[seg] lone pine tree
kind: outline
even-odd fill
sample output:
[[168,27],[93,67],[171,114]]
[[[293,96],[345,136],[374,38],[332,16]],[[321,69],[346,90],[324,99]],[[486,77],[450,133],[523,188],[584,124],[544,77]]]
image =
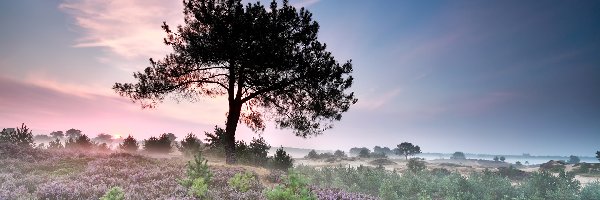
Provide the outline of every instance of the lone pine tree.
[[141,103],[143,108],[154,107],[168,96],[179,99],[195,100],[201,97],[213,97],[225,95],[228,101],[228,108],[225,133],[226,163],[235,163],[235,134],[238,123],[243,123],[256,132],[263,131],[265,127],[265,117],[276,123],[279,128],[291,128],[297,136],[304,137],[321,134],[325,130],[332,127],[332,122],[341,119],[342,113],[348,111],[349,107],[357,101],[353,93],[347,91],[353,83],[351,60],[340,65],[326,49],[326,45],[317,40],[319,24],[312,20],[312,14],[303,8],[298,10],[284,0],[281,7],[274,0],[267,8],[259,3],[242,5],[241,0],[185,0],[184,5],[185,24],[172,30],[165,22],[162,27],[167,34],[163,42],[173,48],[173,52],[160,60],[150,59],[150,66],[143,71],[134,73],[137,83],[116,83],[113,88],[119,94]]

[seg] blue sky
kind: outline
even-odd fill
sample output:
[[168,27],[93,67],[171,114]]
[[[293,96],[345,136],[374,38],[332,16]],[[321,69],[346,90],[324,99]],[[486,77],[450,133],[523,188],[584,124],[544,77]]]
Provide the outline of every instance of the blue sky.
[[[273,145],[328,149],[346,149],[356,146],[394,146],[405,141],[420,145],[425,152],[451,152],[458,151],[498,154],[571,155],[591,155],[600,148],[600,20],[600,3],[593,1],[411,1],[298,0],[291,4],[307,7],[321,26],[319,37],[340,61],[353,59],[355,82],[353,89],[360,99],[335,127],[323,135],[307,139],[297,138],[288,130],[277,130],[270,124],[263,136]],[[180,136],[190,132],[201,134],[225,122],[226,103],[223,98],[209,99],[196,103],[182,102],[167,102],[154,110],[141,110],[140,106],[116,95],[110,88],[114,82],[133,82],[132,73],[148,65],[148,57],[160,58],[170,50],[162,44],[161,21],[173,25],[182,23],[180,2],[155,0],[106,1],[102,0],[23,0],[0,2],[0,101],[0,127],[14,127],[24,122],[40,134],[77,127],[91,136],[102,132],[144,138],[166,132],[173,132]],[[248,139],[256,135],[243,127],[238,133],[240,139]]]

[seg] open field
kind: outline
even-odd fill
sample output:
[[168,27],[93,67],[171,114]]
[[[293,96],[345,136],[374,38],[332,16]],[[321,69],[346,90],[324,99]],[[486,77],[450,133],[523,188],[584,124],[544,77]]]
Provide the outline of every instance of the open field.
[[[391,159],[396,164],[386,165],[383,170],[372,164],[373,159],[345,158],[330,162],[319,160],[297,159],[292,171],[305,177],[311,183],[306,187],[319,199],[413,199],[417,198],[434,199],[507,199],[518,197],[522,199],[531,199],[531,190],[540,191],[550,199],[563,199],[570,196],[576,199],[589,199],[600,193],[600,184],[591,182],[597,181],[600,177],[592,175],[582,175],[561,177],[555,174],[548,176],[532,171],[537,171],[536,166],[519,168],[528,172],[528,176],[540,178],[544,181],[557,181],[558,185],[536,188],[528,178],[517,180],[497,174],[496,168],[509,166],[502,162],[466,160],[462,161],[446,160],[434,160],[426,163],[426,171],[412,173],[407,167],[407,162],[402,159]],[[177,181],[186,177],[186,163],[191,159],[178,155],[145,155],[111,152],[91,152],[68,150],[43,150],[18,147],[14,145],[3,144],[0,148],[0,199],[98,199],[115,186],[123,189],[125,199],[198,199]],[[267,199],[266,192],[279,185],[285,185],[286,173],[275,171],[261,167],[238,165],[230,166],[224,164],[223,158],[208,156],[209,168],[213,175],[204,199]],[[232,177],[242,172],[250,172],[254,178],[249,185],[249,189],[243,192],[235,188],[229,183]],[[560,177],[555,180],[547,180],[553,176]],[[491,172],[484,172],[486,168]]]

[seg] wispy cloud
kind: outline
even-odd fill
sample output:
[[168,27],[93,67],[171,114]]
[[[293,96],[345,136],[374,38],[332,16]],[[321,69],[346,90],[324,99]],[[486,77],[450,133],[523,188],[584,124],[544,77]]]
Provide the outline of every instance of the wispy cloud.
[[66,0],[58,7],[63,11],[72,17],[76,25],[81,28],[82,36],[76,43],[74,47],[101,47],[106,48],[109,52],[129,59],[155,57],[164,55],[168,51],[168,47],[162,43],[165,33],[160,27],[163,21],[173,25],[181,24],[183,21],[182,9],[183,5],[181,1],[145,0]]
[[363,95],[359,97],[360,101],[357,102],[356,107],[360,109],[373,110],[377,110],[381,108],[387,104],[388,103],[394,100],[396,96],[397,96],[403,91],[399,88],[396,88],[380,94],[372,94],[375,92],[370,92],[370,95]]

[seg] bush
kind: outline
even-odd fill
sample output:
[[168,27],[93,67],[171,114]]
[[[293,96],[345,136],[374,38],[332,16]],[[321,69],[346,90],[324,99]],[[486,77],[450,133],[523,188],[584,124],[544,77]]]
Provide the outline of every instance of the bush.
[[466,159],[466,157],[464,153],[462,152],[456,152],[449,158],[451,159],[455,159],[462,160]]
[[144,150],[151,153],[170,153],[172,150],[171,141],[169,137],[169,135],[163,133],[159,138],[154,137],[154,136],[149,138],[148,140],[144,140]]
[[0,133],[0,142],[6,142],[26,147],[34,147],[33,136],[33,135],[30,129],[23,123],[22,122],[22,126],[15,129],[3,129]]
[[314,149],[310,151],[305,158],[312,159],[318,159],[319,157],[318,153],[317,153]]
[[186,173],[186,177],[178,182],[187,189],[191,188],[195,184],[198,188],[196,189],[201,189],[202,183],[207,184],[211,182],[212,174],[207,164],[207,160],[203,158],[201,152],[198,152],[195,156],[193,161],[188,161]]
[[576,164],[580,162],[580,158],[576,156],[572,155],[569,157],[569,161],[568,159],[567,163],[572,164]]
[[575,180],[573,174],[567,173],[563,171],[560,171],[557,176],[547,171],[543,170],[541,171],[532,173],[531,177],[526,181],[523,185],[524,196],[528,199],[577,199],[577,195],[579,191],[580,185],[579,181]]
[[268,164],[268,150],[272,147],[261,137],[258,138],[253,138],[250,144],[246,145],[245,143],[241,142],[236,143],[236,153],[238,156],[238,162],[258,166],[264,166]]
[[358,155],[358,157],[364,158],[368,158],[370,155],[370,150],[368,149],[361,149]]
[[197,177],[199,178],[195,178],[191,183],[191,185],[188,192],[191,195],[197,197],[204,197],[208,191],[208,181],[201,177]]
[[194,134],[190,133],[181,141],[181,146],[178,147],[180,152],[185,156],[192,156],[194,155],[201,150],[201,142]]
[[276,151],[275,155],[270,159],[270,164],[269,164],[272,169],[282,170],[287,172],[289,168],[293,167],[293,160],[290,155],[285,152],[282,147],[281,147],[276,150]]
[[580,196],[581,200],[596,200],[600,199],[600,182],[592,182],[594,183],[589,183],[587,186],[583,187],[580,193]]
[[123,143],[119,144],[119,149],[129,152],[135,152],[137,151],[139,147],[137,142],[131,135],[127,135],[129,136],[123,140]]
[[410,158],[407,164],[408,169],[413,173],[425,170],[426,168],[425,162],[422,159],[418,158]]
[[333,155],[336,157],[341,157],[339,158],[347,157],[346,153],[345,152],[340,150],[336,150]]
[[299,174],[295,173],[289,173],[287,177],[284,180],[284,185],[279,185],[272,189],[265,192],[266,196],[268,200],[317,200],[316,195],[312,192],[308,186],[309,183],[307,179]]
[[125,198],[125,194],[123,190],[119,187],[113,187],[105,193],[100,199],[101,200],[124,200]]
[[256,177],[250,172],[245,172],[243,173],[237,173],[231,178],[228,181],[229,186],[239,191],[244,192],[248,191],[252,186],[252,184],[256,181]]
[[87,135],[83,134],[76,137],[69,138],[66,142],[65,140],[65,148],[78,149],[87,149],[85,150],[91,149],[94,145],[94,143],[92,143],[90,138]]

